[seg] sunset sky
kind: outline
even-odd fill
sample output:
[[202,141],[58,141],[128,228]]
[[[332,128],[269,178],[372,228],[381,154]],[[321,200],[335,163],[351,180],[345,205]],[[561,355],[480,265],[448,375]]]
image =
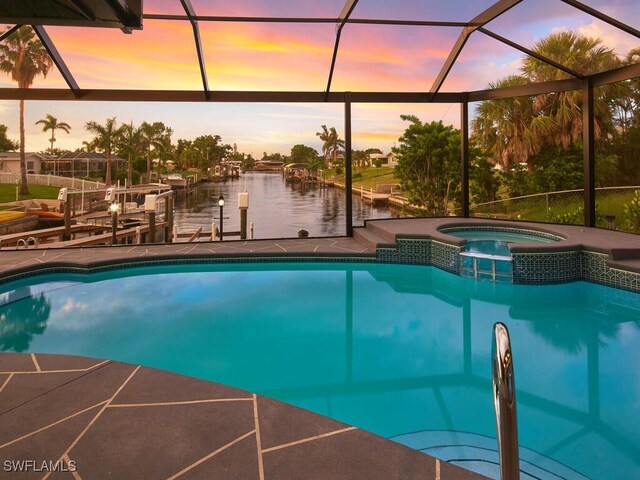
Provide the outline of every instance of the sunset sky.
[[[48,149],[48,136],[34,123],[49,113],[72,126],[71,133],[58,132],[57,148],[77,149],[90,138],[83,126],[90,119],[101,123],[115,115],[120,122],[162,121],[174,129],[173,140],[207,134],[220,134],[225,143],[237,143],[239,150],[260,157],[263,151],[289,153],[293,144],[302,143],[320,150],[320,142],[315,134],[323,124],[334,126],[344,135],[343,105],[335,104],[226,104],[79,102],[28,102],[26,106],[27,151]],[[335,24],[287,24],[199,22],[210,90],[270,90],[323,91],[327,82],[335,38]],[[188,22],[144,19],[144,29],[127,36],[117,29],[46,27],[52,39],[81,88],[198,90],[202,87],[191,27]],[[332,91],[428,91],[462,28],[454,27],[410,27],[349,24],[344,28],[332,86]],[[640,40],[556,0],[526,0],[486,26],[489,30],[529,47],[552,32],[569,29],[600,38],[621,56],[640,45]],[[438,120],[459,126],[459,105],[377,105],[353,105],[353,146],[357,149],[376,147],[388,152],[405,128],[399,114],[410,112],[425,120]],[[442,91],[467,91],[485,88],[489,82],[518,71],[522,54],[478,32],[473,34],[443,86]],[[360,0],[351,17],[455,21],[467,21],[492,4],[494,0],[404,0],[400,2]],[[208,15],[337,17],[345,0],[234,0],[191,0],[197,14]],[[636,0],[582,0],[586,4],[639,29],[640,13]],[[18,101],[0,102],[0,123],[8,125],[10,138],[18,138]],[[184,14],[179,0],[144,0],[145,13]],[[38,78],[33,87],[67,88],[54,66],[46,79]],[[8,75],[0,74],[0,87],[16,87]]]

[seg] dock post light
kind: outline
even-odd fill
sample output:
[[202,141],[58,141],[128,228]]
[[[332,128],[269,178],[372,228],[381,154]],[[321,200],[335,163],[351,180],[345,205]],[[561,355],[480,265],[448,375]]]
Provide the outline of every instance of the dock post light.
[[120,207],[119,203],[113,202],[109,207],[109,211],[112,215],[112,235],[111,244],[114,245],[117,243],[117,230],[118,214]]
[[220,239],[222,242],[223,238],[223,212],[225,200],[224,201],[224,197],[221,193],[218,199],[218,203],[220,210]]
[[240,210],[240,238],[245,241],[247,237],[247,218],[249,203],[249,192],[238,192],[238,206]]

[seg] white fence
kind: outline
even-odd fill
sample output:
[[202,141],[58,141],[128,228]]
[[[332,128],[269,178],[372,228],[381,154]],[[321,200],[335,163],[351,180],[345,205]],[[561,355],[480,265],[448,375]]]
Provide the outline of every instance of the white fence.
[[[27,180],[28,184],[35,185],[44,185],[58,187],[65,187],[72,190],[82,190],[86,191],[95,190],[102,190],[106,188],[106,184],[98,182],[74,178],[39,174],[27,174]],[[9,172],[2,172],[0,175],[0,183],[7,184],[15,184],[20,181],[20,174]]]

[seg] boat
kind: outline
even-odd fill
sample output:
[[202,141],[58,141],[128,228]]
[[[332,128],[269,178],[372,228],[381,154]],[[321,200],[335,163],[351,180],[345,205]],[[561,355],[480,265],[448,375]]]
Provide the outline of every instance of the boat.
[[0,222],[7,222],[17,220],[22,218],[25,217],[26,213],[22,211],[0,211]]
[[64,214],[62,213],[49,211],[47,210],[28,210],[25,215],[29,215],[36,216],[39,218],[58,219],[64,219]]
[[285,181],[290,182],[303,182],[310,181],[315,177],[312,177],[310,170],[308,165],[303,163],[292,163],[285,166],[283,172]]
[[0,211],[0,235],[3,235],[28,231],[38,227],[38,218],[32,216],[28,216],[24,211],[16,211]]
[[185,189],[188,183],[187,179],[183,177],[179,174],[171,174],[163,178],[163,183],[169,185],[173,190],[180,189]]

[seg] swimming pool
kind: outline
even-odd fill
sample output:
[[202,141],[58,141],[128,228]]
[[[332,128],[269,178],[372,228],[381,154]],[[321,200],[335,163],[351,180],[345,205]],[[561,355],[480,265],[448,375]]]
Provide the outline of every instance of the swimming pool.
[[430,267],[365,263],[317,263],[310,262],[189,265],[123,269],[87,275],[73,274],[44,275],[5,285],[0,296],[0,350],[76,354],[142,364],[232,385],[285,401],[383,435],[485,474],[495,459],[495,431],[492,401],[490,360],[492,325],[496,320],[508,324],[514,348],[522,467],[537,478],[640,478],[640,378],[637,368],[640,358],[640,295],[584,282],[561,285],[531,286],[477,282]]

